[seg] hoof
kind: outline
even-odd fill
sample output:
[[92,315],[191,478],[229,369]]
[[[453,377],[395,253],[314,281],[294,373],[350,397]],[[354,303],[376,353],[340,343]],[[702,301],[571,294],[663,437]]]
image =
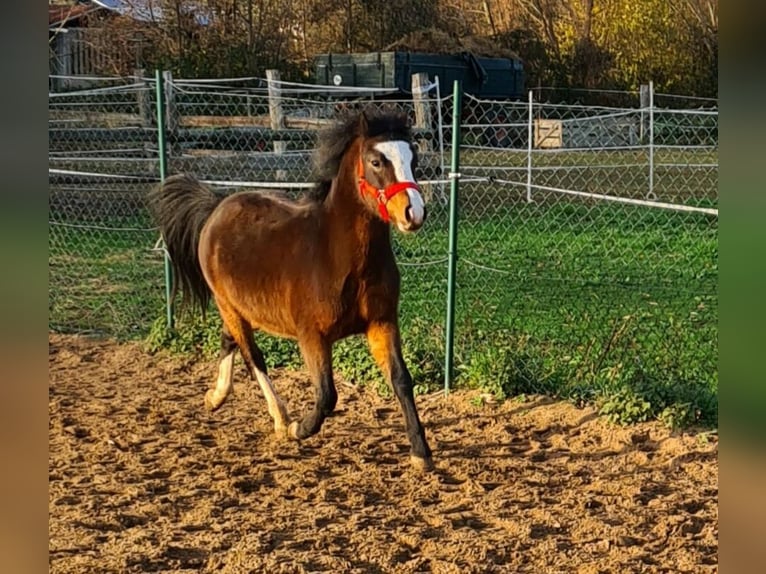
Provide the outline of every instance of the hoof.
[[219,408],[223,403],[223,401],[216,403],[213,398],[215,393],[213,389],[211,389],[206,392],[204,399],[204,406],[209,412],[213,412]]
[[289,425],[286,425],[280,422],[274,422],[274,430],[276,435],[281,438],[289,438]]
[[287,434],[288,438],[295,440],[300,440],[298,433],[299,424],[298,421],[292,421],[287,428]]
[[434,470],[434,465],[431,457],[422,458],[411,454],[410,461],[412,466],[416,470],[420,472],[429,472]]

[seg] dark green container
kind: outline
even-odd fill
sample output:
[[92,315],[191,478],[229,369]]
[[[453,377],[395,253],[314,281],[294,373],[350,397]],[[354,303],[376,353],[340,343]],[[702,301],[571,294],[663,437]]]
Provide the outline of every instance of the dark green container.
[[517,59],[477,57],[467,52],[447,55],[394,51],[385,52],[350,54],[321,54],[314,58],[315,82],[320,85],[395,89],[403,93],[411,93],[411,76],[416,73],[427,73],[431,82],[438,75],[442,97],[451,94],[455,79],[462,83],[464,92],[481,98],[522,99],[524,94],[524,75],[522,62]]

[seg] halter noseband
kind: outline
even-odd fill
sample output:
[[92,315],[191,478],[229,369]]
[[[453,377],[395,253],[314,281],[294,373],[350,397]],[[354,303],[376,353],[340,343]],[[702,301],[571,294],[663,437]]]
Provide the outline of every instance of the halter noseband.
[[360,157],[357,170],[359,190],[362,197],[366,194],[372,196],[377,200],[378,210],[383,221],[387,223],[390,221],[390,216],[387,208],[387,204],[390,199],[399,193],[410,187],[420,191],[420,187],[414,182],[403,181],[394,183],[383,189],[377,188],[364,178],[364,166]]

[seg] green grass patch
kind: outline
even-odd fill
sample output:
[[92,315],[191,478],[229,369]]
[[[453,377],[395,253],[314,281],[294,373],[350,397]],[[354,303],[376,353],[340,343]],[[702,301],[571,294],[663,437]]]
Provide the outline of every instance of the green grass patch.
[[128,339],[145,336],[152,321],[164,308],[163,264],[160,254],[151,250],[156,239],[155,232],[135,231],[114,231],[104,225],[75,227],[55,224],[49,228],[49,327],[60,332],[84,332],[114,336],[123,339]]
[[[478,388],[500,399],[542,393],[584,404],[596,404],[607,417],[622,425],[656,418],[674,426],[717,426],[717,218],[613,204],[543,202],[527,204],[519,193],[497,186],[465,185],[462,191],[460,218],[455,355],[457,388]],[[123,232],[53,225],[50,231],[50,327],[62,331],[91,331],[144,340],[149,351],[168,349],[178,353],[216,356],[220,345],[220,320],[213,309],[206,320],[178,316],[174,332],[165,326],[163,265],[161,255],[153,251],[155,232]],[[404,354],[419,393],[442,388],[444,377],[444,332],[447,284],[447,211],[434,204],[423,232],[411,237],[395,234],[394,248],[402,273],[403,290],[400,309]],[[334,370],[347,380],[374,385],[383,394],[389,393],[362,337],[352,337],[334,345]],[[296,343],[259,334],[256,339],[270,367],[299,367],[303,364]]]

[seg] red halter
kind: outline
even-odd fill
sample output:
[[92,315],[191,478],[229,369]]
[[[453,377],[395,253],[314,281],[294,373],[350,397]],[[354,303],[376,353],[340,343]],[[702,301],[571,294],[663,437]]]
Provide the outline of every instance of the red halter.
[[362,195],[369,194],[377,200],[378,208],[382,220],[387,223],[391,220],[387,207],[388,201],[397,194],[409,188],[420,190],[420,187],[414,182],[403,181],[394,183],[383,189],[378,189],[366,180],[364,176],[364,169],[362,161],[360,157],[357,170],[359,190]]

